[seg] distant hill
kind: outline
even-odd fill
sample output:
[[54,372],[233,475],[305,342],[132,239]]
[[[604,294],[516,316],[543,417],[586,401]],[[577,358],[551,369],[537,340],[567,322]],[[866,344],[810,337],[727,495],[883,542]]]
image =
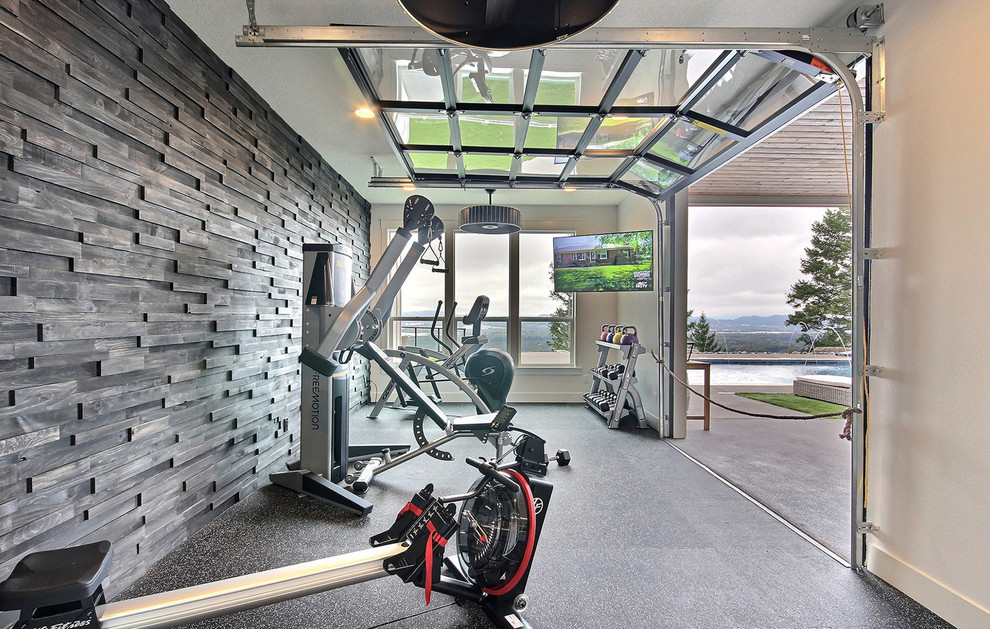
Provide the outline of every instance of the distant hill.
[[[707,317],[711,330],[719,332],[792,332],[797,328],[785,326],[788,315],[772,315],[768,316],[745,316],[729,319]],[[700,317],[690,317],[691,322],[697,321]]]

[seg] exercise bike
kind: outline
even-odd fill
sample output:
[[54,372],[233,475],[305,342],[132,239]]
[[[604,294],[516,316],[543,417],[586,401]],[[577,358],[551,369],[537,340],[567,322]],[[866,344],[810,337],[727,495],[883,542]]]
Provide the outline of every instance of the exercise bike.
[[[474,403],[478,413],[491,412],[499,409],[478,405],[472,383],[465,380],[463,370],[466,363],[488,340],[481,332],[481,327],[489,307],[489,297],[479,294],[467,315],[460,322],[471,327],[471,332],[458,341],[451,331],[456,317],[456,301],[452,305],[443,322],[442,333],[446,340],[440,334],[440,316],[443,306],[443,300],[438,302],[429,333],[439,349],[435,350],[414,345],[399,346],[397,350],[385,349],[386,356],[399,362],[398,369],[407,373],[411,380],[422,390],[427,383],[434,391],[431,399],[438,404],[442,402],[438,383],[449,382],[458,387]],[[400,387],[390,380],[383,390],[368,418],[376,419],[395,392],[396,398],[390,408],[406,408],[411,404]]]
[[[450,595],[459,603],[476,603],[499,629],[532,627],[520,614],[529,605],[525,589],[553,489],[551,482],[534,477],[532,469],[540,469],[540,438],[523,434],[514,446],[515,462],[506,464],[469,458],[465,461],[482,474],[465,494],[446,497],[434,496],[432,483],[416,494],[387,531],[370,538],[370,549],[119,602],[106,603],[101,584],[110,571],[112,544],[106,541],[70,548],[34,553],[23,557],[0,587],[0,609],[21,611],[13,629],[155,629],[180,625],[392,575],[424,589],[427,605],[434,591]],[[457,562],[443,556],[450,540],[455,541]],[[454,503],[463,503],[458,514]]]

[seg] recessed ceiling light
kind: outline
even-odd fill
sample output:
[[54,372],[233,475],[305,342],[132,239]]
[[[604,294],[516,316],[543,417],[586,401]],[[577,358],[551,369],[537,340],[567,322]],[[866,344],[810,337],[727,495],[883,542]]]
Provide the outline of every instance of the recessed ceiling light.
[[628,116],[624,115],[616,115],[612,116],[613,120],[620,121],[629,119],[628,118]]
[[366,119],[370,119],[375,117],[375,112],[371,109],[366,107],[362,107],[355,110],[354,113],[357,117]]
[[402,189],[406,191],[413,191],[417,190],[415,185],[410,183],[411,184],[404,184],[402,185]]
[[565,187],[563,188],[564,192],[574,192],[578,189],[575,187]]

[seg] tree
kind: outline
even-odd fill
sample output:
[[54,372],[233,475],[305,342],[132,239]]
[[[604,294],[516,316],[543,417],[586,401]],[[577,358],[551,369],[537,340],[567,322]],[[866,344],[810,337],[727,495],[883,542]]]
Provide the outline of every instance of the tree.
[[[715,332],[711,331],[707,318],[703,310],[697,321],[689,323],[688,328],[688,339],[694,342],[694,350],[703,353],[715,353],[723,351],[723,346],[718,340]],[[692,311],[688,311],[690,316]]]
[[[828,209],[822,219],[813,225],[811,245],[805,249],[805,257],[801,260],[800,270],[806,277],[792,285],[787,295],[787,303],[796,309],[788,318],[787,325],[800,326],[804,333],[797,339],[807,344],[847,344],[850,340],[852,305],[851,233],[852,229],[851,214],[848,208]],[[817,334],[810,331],[817,330]]]
[[[548,342],[552,351],[566,351],[570,350],[570,327],[568,322],[554,321],[549,323],[550,331],[550,338]],[[561,293],[551,290],[550,297],[560,303],[551,316],[556,317],[570,317],[572,312],[573,293]],[[554,278],[553,264],[551,262],[550,267],[550,278],[552,282]]]
[[633,232],[610,234],[605,234],[597,236],[598,244],[602,246],[610,244],[628,246],[633,249],[633,256],[635,260],[648,260],[652,258],[653,250],[653,236],[652,232],[646,231],[644,232]]

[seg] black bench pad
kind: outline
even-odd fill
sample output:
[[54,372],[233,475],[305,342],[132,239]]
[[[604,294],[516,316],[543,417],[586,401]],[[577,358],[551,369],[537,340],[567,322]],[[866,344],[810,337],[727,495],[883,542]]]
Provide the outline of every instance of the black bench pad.
[[108,540],[57,550],[43,551],[27,555],[19,561],[7,579],[0,586],[0,610],[16,610],[49,606],[80,600],[93,596],[109,572],[112,553],[111,544]]

